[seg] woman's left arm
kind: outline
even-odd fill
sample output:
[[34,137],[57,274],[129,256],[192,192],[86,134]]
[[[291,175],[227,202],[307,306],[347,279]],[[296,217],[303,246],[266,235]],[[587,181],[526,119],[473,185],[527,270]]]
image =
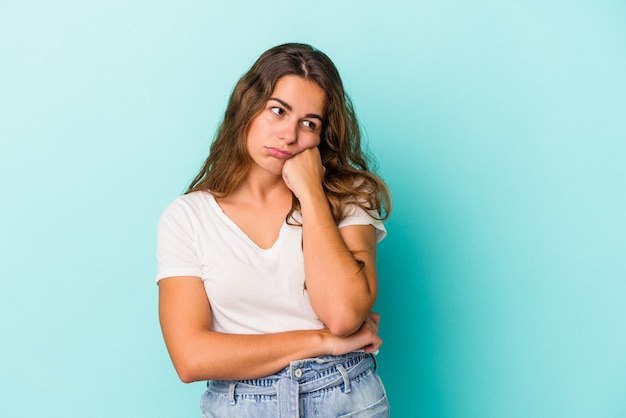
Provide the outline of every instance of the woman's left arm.
[[323,190],[321,182],[324,172],[317,148],[308,149],[286,161],[283,171],[283,176],[286,183],[300,201],[302,217],[304,262],[305,268],[306,286],[312,306],[319,318],[334,335],[347,336],[356,331],[366,319],[377,297],[376,250],[376,231],[372,225],[355,225],[338,228],[333,218],[329,203]]

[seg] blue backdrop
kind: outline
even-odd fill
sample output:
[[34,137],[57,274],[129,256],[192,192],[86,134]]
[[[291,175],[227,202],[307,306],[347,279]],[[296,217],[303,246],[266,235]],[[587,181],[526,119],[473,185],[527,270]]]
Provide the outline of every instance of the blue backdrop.
[[338,65],[362,121],[370,149],[394,194],[395,209],[379,254],[381,331],[384,341],[378,367],[386,383],[394,417],[462,418],[479,417],[626,417],[626,280],[626,5],[618,1],[385,1],[248,2],[156,1],[1,0],[0,5],[0,327],[0,417],[196,417],[203,384],[180,384],[170,363],[158,328],[154,258],[156,221],[164,207],[186,187],[206,155],[214,131],[235,81],[264,49],[290,40],[310,43],[325,51]]

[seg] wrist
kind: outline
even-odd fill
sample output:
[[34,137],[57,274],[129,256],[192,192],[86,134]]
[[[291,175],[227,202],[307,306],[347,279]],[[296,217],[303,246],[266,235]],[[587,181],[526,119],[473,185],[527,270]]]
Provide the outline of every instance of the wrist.
[[330,333],[328,329],[324,328],[319,330],[315,334],[315,340],[314,344],[320,351],[315,355],[334,355],[335,348],[333,342],[334,336]]
[[320,205],[328,205],[328,200],[324,191],[321,186],[318,188],[312,189],[300,194],[297,197],[303,210],[307,207],[316,207]]

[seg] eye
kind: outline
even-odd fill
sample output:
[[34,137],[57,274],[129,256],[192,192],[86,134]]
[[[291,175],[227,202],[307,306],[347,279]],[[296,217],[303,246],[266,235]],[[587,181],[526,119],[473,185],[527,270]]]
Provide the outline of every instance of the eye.
[[302,123],[304,126],[312,130],[314,130],[317,128],[317,124],[315,122],[308,120],[304,120]]
[[276,106],[272,106],[271,108],[270,106],[270,111],[275,114],[281,116],[285,114],[285,109],[281,108],[283,107]]

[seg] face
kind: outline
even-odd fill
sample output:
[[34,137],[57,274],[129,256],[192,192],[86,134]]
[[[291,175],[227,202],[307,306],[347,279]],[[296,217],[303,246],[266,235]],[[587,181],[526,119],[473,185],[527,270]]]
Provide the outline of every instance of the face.
[[315,83],[293,75],[288,75],[280,78],[277,82],[275,88],[262,111],[252,120],[247,137],[247,150],[253,161],[251,170],[260,169],[280,176],[284,162],[289,158],[306,149],[319,146],[322,129],[322,123],[326,102],[325,92]]

